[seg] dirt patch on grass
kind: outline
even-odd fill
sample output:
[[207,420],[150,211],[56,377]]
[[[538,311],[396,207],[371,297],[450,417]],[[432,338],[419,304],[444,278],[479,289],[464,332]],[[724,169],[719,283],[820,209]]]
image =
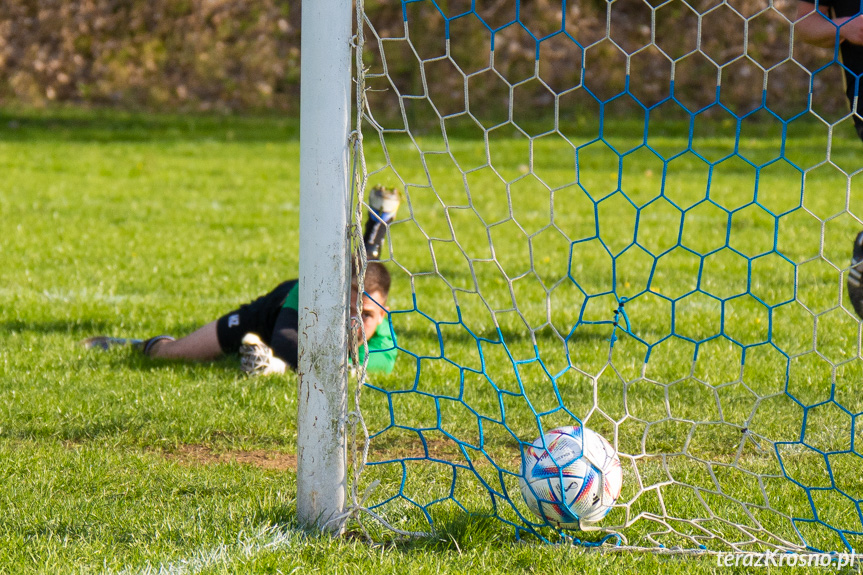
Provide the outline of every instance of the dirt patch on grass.
[[384,461],[396,459],[432,459],[460,465],[482,466],[494,464],[518,470],[521,460],[518,444],[509,444],[497,442],[488,442],[483,452],[465,444],[464,446],[466,454],[462,452],[462,448],[459,443],[444,435],[434,432],[424,432],[423,437],[425,441],[415,432],[385,434],[371,441],[369,452],[369,461]]
[[187,464],[209,465],[227,463],[236,463],[258,467],[263,469],[285,471],[295,471],[297,466],[297,455],[265,450],[254,450],[250,451],[240,450],[218,451],[204,445],[181,445],[176,450],[161,452],[165,458]]
[[[487,466],[492,464],[492,459],[497,464],[516,470],[520,464],[520,457],[517,450],[507,446],[503,449],[486,448],[491,461],[482,452],[469,447],[467,449],[469,459],[463,454],[457,442],[447,437],[432,432],[426,434],[424,443],[416,432],[403,436],[383,436],[371,442],[368,461],[377,462],[398,459],[429,459],[461,465]],[[268,450],[222,450],[199,444],[183,444],[172,450],[160,450],[159,453],[166,459],[189,465],[211,465],[229,463],[236,463],[254,466],[263,469],[283,471],[297,471],[297,455]]]

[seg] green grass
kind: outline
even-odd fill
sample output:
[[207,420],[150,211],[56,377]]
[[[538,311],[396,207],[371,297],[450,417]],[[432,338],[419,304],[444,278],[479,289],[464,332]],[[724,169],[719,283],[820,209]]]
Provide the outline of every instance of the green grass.
[[[487,518],[491,501],[479,479],[515,496],[498,510],[510,522],[527,515],[513,475],[519,464],[517,441],[537,436],[537,415],[545,428],[580,418],[617,443],[626,457],[623,503],[606,521],[623,522],[642,513],[713,517],[751,524],[742,504],[775,533],[788,536],[788,521],[753,507],[765,503],[788,516],[820,518],[843,529],[862,530],[852,503],[834,491],[812,491],[814,506],[779,470],[771,449],[757,450],[754,441],[797,440],[805,411],[784,393],[784,372],[792,355],[789,389],[806,406],[832,398],[852,413],[860,413],[859,325],[838,290],[858,221],[859,177],[849,180],[828,163],[807,172],[805,211],[793,205],[802,174],[785,162],[758,170],[760,203],[768,209],[741,208],[752,194],[756,170],[736,157],[716,164],[711,175],[716,205],[702,204],[709,169],[691,153],[669,161],[666,199],[656,199],[666,158],[685,148],[686,129],[672,122],[650,141],[657,154],[638,149],[622,158],[603,144],[579,148],[579,174],[575,173],[575,149],[559,136],[539,139],[531,170],[529,142],[503,130],[489,136],[491,164],[469,129],[450,142],[451,158],[434,134],[421,136],[419,152],[407,139],[388,138],[391,169],[371,137],[365,138],[373,182],[408,183],[409,199],[392,229],[394,286],[390,303],[395,312],[424,311],[393,314],[402,354],[392,376],[375,376],[363,395],[363,411],[372,434],[371,461],[424,453],[420,435],[438,460],[406,463],[409,481],[402,492],[425,506],[436,521],[433,538],[379,545],[301,535],[296,531],[294,470],[242,464],[239,454],[264,453],[283,458],[295,454],[296,377],[244,379],[234,357],[204,365],[149,361],[130,350],[87,352],[75,344],[90,335],[143,336],[186,333],[298,273],[298,123],[280,118],[175,117],[72,111],[0,113],[0,462],[0,572],[205,572],[373,571],[382,573],[489,572],[711,571],[715,558],[666,558],[649,554],[601,554],[516,540],[512,526]],[[829,487],[828,460],[837,486],[856,499],[862,492],[859,457],[835,453],[826,458],[798,444],[782,449],[787,475],[808,486]],[[806,441],[817,450],[835,452],[851,448],[851,418],[834,403],[807,410]],[[826,131],[815,124],[793,124],[785,157],[807,171],[825,160]],[[733,149],[733,137],[719,125],[696,140],[695,148],[714,163]],[[382,477],[371,504],[399,493],[400,464],[369,467],[363,484]],[[626,308],[633,335],[621,333],[610,355],[613,289],[633,300]],[[400,500],[382,511],[402,529],[429,529],[417,507]],[[833,141],[831,160],[847,170],[859,163],[859,144],[842,131]],[[607,122],[606,140],[622,150],[630,146],[638,123]],[[778,138],[746,138],[742,150],[764,164],[778,146]],[[833,531],[804,528],[814,544],[841,550]],[[597,137],[586,124],[563,132],[579,147]],[[641,519],[623,531],[635,543],[657,525]],[[730,216],[730,245],[753,260],[751,287],[746,285],[746,259],[723,247]],[[798,265],[794,299],[794,266],[770,253],[774,236],[781,252]],[[700,489],[701,501],[690,487],[657,487],[669,479]],[[184,458],[191,445],[215,457]],[[738,455],[743,425],[753,438]],[[366,521],[382,542],[393,539]],[[709,527],[735,537],[715,519]],[[653,455],[671,453],[663,467]]]

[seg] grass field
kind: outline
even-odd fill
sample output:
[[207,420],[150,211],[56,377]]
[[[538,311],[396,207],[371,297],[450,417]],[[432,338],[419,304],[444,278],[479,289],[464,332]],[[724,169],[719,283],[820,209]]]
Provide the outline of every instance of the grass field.
[[[451,142],[452,158],[432,133],[421,138],[422,156],[404,139],[388,139],[396,174],[367,137],[372,182],[409,182],[409,200],[392,229],[394,287],[390,303],[402,353],[392,376],[375,376],[362,394],[373,462],[428,453],[437,460],[404,463],[410,481],[400,491],[401,463],[371,466],[363,483],[383,477],[370,503],[401,494],[426,506],[438,529],[435,537],[383,546],[299,534],[294,520],[296,377],[245,379],[231,357],[205,366],[149,361],[127,349],[95,354],[75,344],[96,333],[119,336],[182,335],[297,273],[298,177],[297,122],[278,118],[147,117],[110,112],[0,113],[0,254],[0,572],[339,572],[424,573],[441,572],[710,572],[716,558],[668,558],[647,554],[598,554],[561,546],[516,542],[512,526],[486,518],[490,500],[479,480],[512,490],[519,459],[517,440],[536,437],[538,418],[546,428],[579,418],[617,443],[625,461],[624,494],[608,521],[623,523],[642,513],[712,518],[708,525],[737,540],[716,517],[746,524],[748,511],[781,537],[793,537],[788,519],[758,507],[863,532],[854,502],[862,493],[859,457],[851,453],[861,393],[860,328],[840,290],[860,209],[860,181],[844,176],[859,168],[859,142],[839,129],[827,164],[827,130],[814,124],[792,125],[783,161],[758,170],[737,157],[718,162],[734,150],[733,130],[700,132],[693,147],[715,167],[688,153],[669,162],[665,198],[655,199],[667,158],[686,148],[686,128],[670,123],[650,141],[659,156],[637,150],[623,157],[600,143],[579,151],[579,187],[575,185],[575,152],[559,139],[540,139],[533,164],[525,139],[506,132],[490,138],[491,166],[485,167],[482,142],[467,129]],[[779,153],[775,125],[746,127],[740,153],[762,166]],[[429,529],[422,512],[403,498],[380,510],[401,528]],[[815,547],[844,550],[834,530],[803,522],[799,528]],[[611,290],[632,300],[625,309],[632,327],[609,348],[616,302]],[[630,148],[638,126],[607,126],[607,141],[621,150]],[[510,522],[527,513],[518,495],[498,510]],[[642,519],[624,531],[635,542],[657,526]],[[591,125],[568,134],[579,144],[591,141]],[[790,441],[779,459],[765,441]],[[798,208],[801,172],[808,170],[802,210]],[[761,208],[749,206],[757,174]],[[703,202],[709,175],[715,203]],[[686,487],[665,486],[670,478],[700,488]],[[538,177],[560,191],[551,196]],[[683,533],[692,525],[672,522]]]

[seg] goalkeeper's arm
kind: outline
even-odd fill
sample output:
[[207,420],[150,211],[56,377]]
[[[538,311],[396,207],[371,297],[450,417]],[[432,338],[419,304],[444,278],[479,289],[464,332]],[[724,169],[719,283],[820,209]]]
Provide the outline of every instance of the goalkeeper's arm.
[[856,44],[863,45],[863,16],[859,15],[851,17],[841,17],[831,18],[828,6],[819,5],[816,10],[815,4],[806,0],[801,0],[798,4],[797,18],[794,26],[795,34],[807,43],[822,47],[833,48],[837,42],[847,41]]

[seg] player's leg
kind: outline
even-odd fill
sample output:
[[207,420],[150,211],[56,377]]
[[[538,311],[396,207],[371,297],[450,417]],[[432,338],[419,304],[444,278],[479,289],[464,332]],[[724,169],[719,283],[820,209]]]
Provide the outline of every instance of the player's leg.
[[847,280],[848,294],[856,312],[863,319],[863,230],[856,237],[852,254],[851,266],[848,273]]
[[[855,238],[852,254],[851,265],[847,278],[847,285],[849,298],[858,316],[863,317],[863,230]],[[856,98],[857,102],[856,113],[852,116],[857,134],[863,141],[863,97],[858,97],[860,81],[850,70],[846,69],[843,77],[847,97],[852,109]]]
[[96,349],[107,350],[113,347],[129,345],[138,346],[142,345],[144,341],[140,339],[128,338],[119,338],[107,336],[95,336],[84,339],[78,343],[88,349]]
[[364,233],[364,241],[368,259],[373,260],[380,259],[381,247],[385,238],[388,227],[394,220],[400,204],[399,193],[397,189],[391,189],[376,185],[369,193],[368,203],[369,210]]
[[219,343],[217,332],[217,321],[213,321],[198,329],[187,336],[175,340],[165,336],[160,336],[143,343],[143,352],[152,358],[171,359],[179,359],[195,361],[207,361],[215,359],[222,355],[223,351]]
[[196,360],[212,360],[226,353],[239,353],[241,357],[241,368],[247,373],[259,375],[285,372],[285,364],[277,358],[272,358],[272,351],[257,334],[265,334],[271,331],[274,320],[269,319],[277,314],[286,294],[296,282],[285,282],[268,294],[259,298],[254,301],[228,313],[183,338],[174,340],[163,335],[143,343],[143,352],[154,358]]
[[[257,347],[256,342],[246,343],[244,337],[251,334],[260,334],[268,339],[273,330],[276,318],[287,295],[296,284],[295,280],[282,283],[271,292],[211,322],[185,337],[176,340],[169,336],[158,336],[145,340],[118,338],[103,336],[92,337],[84,340],[80,343],[89,348],[107,349],[119,345],[134,345],[146,355],[156,358],[201,361],[213,360],[224,354],[248,351]],[[259,338],[258,342],[269,351],[268,347]],[[284,372],[284,363],[280,369]]]

